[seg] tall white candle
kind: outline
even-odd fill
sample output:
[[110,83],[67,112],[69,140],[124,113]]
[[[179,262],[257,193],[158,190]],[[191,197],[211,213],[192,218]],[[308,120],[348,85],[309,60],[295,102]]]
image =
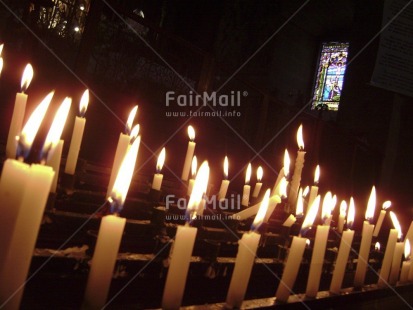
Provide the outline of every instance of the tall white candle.
[[267,211],[270,194],[270,189],[268,189],[260,205],[260,208],[255,218],[250,231],[244,234],[239,242],[238,251],[232,276],[226,299],[226,307],[231,309],[234,308],[240,309],[244,299],[251,273],[260,239],[260,235],[256,231],[261,224]]
[[363,224],[362,237],[359,252],[357,263],[356,271],[354,281],[354,286],[358,288],[363,286],[367,269],[370,251],[373,231],[374,229],[374,225],[370,224],[369,220],[371,220],[374,218],[374,214],[376,201],[376,193],[374,185],[373,187],[370,196],[365,216],[366,219]]
[[317,197],[318,193],[318,186],[320,174],[320,168],[318,164],[315,170],[314,181],[313,187],[312,185],[311,187],[308,202],[308,206],[311,206],[315,198]]
[[392,264],[390,272],[389,279],[388,283],[391,285],[395,285],[397,282],[399,278],[399,276],[401,264],[403,254],[404,246],[404,242],[397,242],[394,249],[393,255]]
[[241,202],[243,206],[248,206],[249,204],[250,193],[250,189],[251,189],[249,184],[251,175],[251,172],[252,168],[250,163],[249,163],[246,171],[245,184],[243,188],[242,202]]
[[259,194],[262,187],[262,182],[261,182],[263,175],[263,170],[261,166],[259,166],[257,170],[257,181],[254,188],[252,196],[253,198],[257,198]]
[[189,175],[191,163],[193,157],[196,144],[194,141],[195,137],[195,132],[194,128],[190,125],[188,127],[188,135],[190,140],[188,143],[188,145],[185,159],[181,177],[182,180],[187,181]]
[[297,132],[297,143],[299,148],[297,152],[297,157],[295,163],[294,171],[290,185],[290,189],[288,197],[288,201],[290,205],[294,206],[296,203],[298,192],[298,190],[300,186],[302,170],[304,166],[304,160],[305,156],[304,145],[302,129],[302,125],[301,124]]
[[407,239],[405,240],[404,251],[404,260],[402,264],[402,267],[400,275],[400,283],[404,283],[409,281],[408,277],[411,264],[410,259],[411,249],[410,245],[410,241]]
[[384,219],[386,214],[386,210],[391,207],[391,201],[387,201],[382,204],[382,209],[380,212],[379,217],[377,222],[373,233],[373,237],[377,237],[379,233]]
[[277,177],[277,179],[272,190],[271,195],[272,196],[273,196],[279,193],[279,189],[280,183],[283,178],[287,178],[286,179],[289,177],[290,161],[289,155],[287,150],[286,148],[284,155],[284,165],[282,169],[280,171]]
[[157,171],[154,175],[152,185],[152,189],[159,191],[160,191],[163,178],[163,174],[161,174],[161,172],[165,159],[166,154],[165,148],[163,148],[160,153],[158,157],[156,168],[156,172]]
[[6,147],[6,158],[16,158],[17,144],[16,138],[19,134],[21,132],[24,118],[27,100],[28,97],[25,93],[30,84],[33,77],[33,69],[31,64],[27,64],[24,70],[21,82],[21,92],[16,94],[15,103],[10,126],[8,136]]
[[230,182],[228,179],[228,171],[229,165],[228,158],[229,157],[225,156],[224,161],[224,178],[221,183],[220,189],[218,195],[218,201],[224,200],[226,197],[226,196]]
[[397,243],[398,233],[397,229],[391,229],[389,235],[386,247],[385,253],[383,259],[381,268],[378,279],[378,283],[377,283],[379,287],[386,287],[389,275],[390,274],[391,264],[393,258],[393,254],[396,243]]
[[79,153],[84,131],[86,120],[84,116],[86,112],[89,101],[89,92],[87,89],[83,94],[80,102],[79,109],[79,116],[76,115],[69,149],[65,167],[65,173],[72,175],[76,174],[75,173]]
[[195,179],[197,171],[197,157],[194,155],[192,159],[191,168],[191,177],[188,182],[187,192],[187,196],[190,196],[192,192],[195,181]]
[[189,222],[196,217],[203,194],[208,183],[209,173],[209,167],[207,162],[205,161],[201,166],[197,174],[193,190],[189,200],[186,215],[188,221],[185,226],[180,226],[178,227],[173,245],[170,264],[167,276],[162,299],[162,309],[179,309],[181,305],[185,287],[187,275],[197,232],[197,228],[189,226]]

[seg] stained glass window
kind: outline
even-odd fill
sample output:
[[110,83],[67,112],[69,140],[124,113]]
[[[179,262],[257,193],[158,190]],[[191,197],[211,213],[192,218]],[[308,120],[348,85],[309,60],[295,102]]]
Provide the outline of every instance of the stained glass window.
[[345,72],[347,64],[348,52],[349,43],[339,42],[330,42],[328,43],[323,43],[318,68],[316,81],[313,96],[312,109],[337,111],[339,107]]

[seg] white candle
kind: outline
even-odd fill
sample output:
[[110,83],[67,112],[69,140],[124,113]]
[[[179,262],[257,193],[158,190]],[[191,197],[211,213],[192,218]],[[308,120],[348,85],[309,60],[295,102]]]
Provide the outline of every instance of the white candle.
[[6,158],[16,158],[17,145],[16,138],[19,134],[21,132],[24,118],[27,100],[28,97],[25,93],[30,84],[33,77],[33,69],[31,65],[27,64],[24,70],[21,82],[21,92],[16,94],[15,103],[10,126],[8,136],[6,147]]
[[299,147],[299,149],[297,152],[297,157],[295,163],[294,171],[290,185],[290,189],[288,197],[288,201],[290,205],[294,206],[296,203],[297,198],[298,190],[300,186],[302,170],[304,165],[304,160],[305,156],[304,145],[302,130],[302,126],[301,124],[297,132],[297,143]]
[[392,285],[396,284],[399,277],[401,262],[403,254],[404,247],[404,243],[402,242],[397,242],[394,249],[393,255],[391,268],[389,277],[388,284]]
[[347,205],[346,201],[343,200],[341,203],[340,208],[339,218],[338,220],[337,231],[342,234],[344,226],[345,222],[345,218],[347,210]]
[[193,227],[190,227],[188,222],[193,220],[196,216],[202,199],[203,194],[208,183],[209,173],[209,167],[207,162],[205,161],[201,166],[197,174],[194,187],[189,200],[186,214],[187,220],[188,220],[185,226],[178,226],[172,250],[170,266],[169,267],[165,285],[162,300],[162,309],[180,309],[185,287],[187,275],[197,232],[197,228]]
[[314,183],[313,187],[312,185],[311,187],[308,202],[308,206],[311,206],[315,198],[317,197],[318,193],[318,186],[320,174],[320,168],[318,164],[315,170]]
[[409,281],[408,279],[410,267],[411,266],[410,257],[411,251],[410,242],[407,238],[405,241],[404,252],[404,257],[405,259],[402,264],[402,267],[400,275],[400,279],[399,279],[401,283],[404,283]]
[[282,169],[280,171],[277,177],[277,179],[272,190],[271,195],[271,196],[275,195],[279,193],[279,189],[280,185],[282,179],[285,178],[285,179],[289,177],[289,173],[290,161],[289,155],[287,150],[286,148],[284,155],[284,165]]
[[164,147],[161,151],[159,156],[158,157],[156,168],[157,172],[158,173],[154,174],[152,185],[152,189],[159,191],[160,191],[163,178],[163,174],[160,173],[164,163],[166,154],[165,148]]
[[185,159],[181,177],[182,180],[187,181],[188,179],[189,174],[191,165],[191,162],[193,157],[196,144],[194,141],[195,137],[195,132],[194,128],[190,125],[189,127],[188,125],[188,135],[190,140],[188,143],[187,151]]
[[96,244],[88,277],[83,304],[83,309],[102,309],[105,304],[109,290],[117,257],[126,221],[126,219],[115,215],[107,215],[102,218],[99,230]]
[[192,192],[195,181],[195,179],[197,171],[197,157],[194,155],[192,159],[191,168],[191,177],[188,182],[187,192],[187,196],[190,196]]
[[250,191],[250,187],[249,182],[250,182],[251,172],[252,168],[250,163],[249,162],[246,172],[245,184],[243,188],[242,202],[240,203],[244,206],[248,206],[249,204]]
[[244,299],[251,273],[254,264],[256,252],[258,247],[261,236],[255,232],[261,224],[267,212],[270,194],[270,189],[268,189],[260,205],[260,208],[255,218],[250,231],[244,234],[239,242],[238,251],[232,276],[226,299],[226,307],[231,309],[234,308],[240,309]]
[[369,220],[373,219],[374,215],[376,200],[376,194],[375,187],[373,186],[368,203],[367,208],[365,215],[366,219],[363,224],[362,237],[359,252],[357,263],[356,271],[354,281],[354,286],[358,288],[364,285],[364,282],[367,269],[370,251],[371,244],[374,225],[370,224]]
[[373,233],[373,237],[377,237],[379,233],[384,219],[386,214],[386,210],[390,207],[391,207],[391,201],[387,201],[382,204],[382,209],[380,212],[379,217],[377,222]]
[[263,175],[263,170],[261,166],[259,166],[257,170],[257,182],[254,188],[252,196],[253,198],[257,198],[259,194],[262,187],[262,182],[261,182]]
[[[52,168],[45,166],[35,164],[30,166],[30,171],[20,206],[19,212],[10,244],[4,263],[0,271],[0,301],[7,302],[2,309],[18,309],[20,304],[35,245],[44,211],[54,174]],[[18,268],[12,268],[12,266],[18,266]]]
[[90,91],[86,90],[83,95],[80,102],[79,109],[79,114],[81,115],[75,117],[75,121],[72,134],[70,145],[66,162],[65,169],[65,173],[72,175],[76,174],[75,173],[79,152],[83,137],[86,120],[84,116],[87,109],[88,104],[89,100],[89,92]]
[[282,226],[289,227],[291,227],[296,221],[296,217],[292,214],[290,214],[288,218],[283,222]]
[[310,266],[309,275],[306,290],[306,296],[311,298],[315,298],[317,294],[319,287],[324,259],[327,243],[330,226],[318,225],[317,227],[314,244]]
[[54,178],[52,183],[51,190],[50,188],[51,193],[56,193],[58,179],[59,173],[62,154],[64,142],[63,140],[59,140],[59,141],[56,146],[51,149],[48,154],[46,165],[52,167],[55,172]]
[[378,280],[378,283],[377,283],[379,287],[386,287],[390,272],[394,249],[397,242],[398,234],[398,233],[397,229],[391,229],[389,235],[387,243],[386,248],[381,267]]

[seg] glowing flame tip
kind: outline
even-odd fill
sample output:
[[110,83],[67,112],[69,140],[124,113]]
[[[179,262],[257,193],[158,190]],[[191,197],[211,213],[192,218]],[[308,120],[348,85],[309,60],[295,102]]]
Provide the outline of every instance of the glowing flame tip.
[[28,63],[25,68],[22,76],[21,85],[21,91],[24,93],[28,88],[30,84],[34,74],[32,65],[29,63]]
[[365,219],[369,221],[373,219],[374,217],[375,210],[376,204],[376,191],[375,186],[373,186],[371,192],[367,207],[365,215]]
[[160,153],[158,157],[157,162],[156,169],[159,174],[160,172],[161,171],[165,161],[166,153],[165,147],[164,146]]
[[86,89],[83,94],[80,101],[79,108],[79,113],[81,117],[84,117],[85,114],[88,106],[89,100],[89,91],[90,90]]
[[300,150],[303,150],[304,148],[303,131],[302,124],[301,124],[298,129],[297,132],[297,143]]
[[137,105],[133,107],[128,117],[125,127],[125,133],[130,135],[133,124],[135,118],[138,110],[138,105]]
[[401,227],[396,215],[393,211],[390,211],[390,217],[392,221],[394,227],[398,232],[398,239],[400,240],[402,236],[402,232]]
[[271,189],[267,189],[264,196],[262,201],[261,202],[260,207],[256,216],[252,224],[251,229],[252,231],[256,231],[262,223],[264,219],[267,212],[269,202],[270,194]]
[[194,141],[195,137],[195,131],[192,125],[189,125],[187,130],[189,139],[191,140],[189,141]]
[[248,185],[250,181],[252,170],[252,168],[251,163],[249,163],[246,171],[245,184],[247,184]]
[[263,176],[263,169],[260,165],[257,170],[257,181],[260,182],[262,180]]
[[382,209],[385,210],[386,210],[391,207],[391,201],[385,201],[382,206]]
[[225,156],[224,161],[224,178],[227,179],[229,174],[229,163],[228,158],[229,157]]

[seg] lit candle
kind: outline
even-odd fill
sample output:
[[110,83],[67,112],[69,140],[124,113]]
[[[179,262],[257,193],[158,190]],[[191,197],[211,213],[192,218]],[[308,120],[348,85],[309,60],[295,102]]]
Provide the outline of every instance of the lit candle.
[[79,116],[75,116],[75,123],[73,129],[70,146],[69,149],[65,167],[65,173],[72,175],[74,175],[76,168],[80,147],[82,142],[85,125],[86,121],[85,116],[84,118],[88,106],[89,100],[89,92],[87,89],[83,94],[80,102],[79,109]]
[[228,175],[229,165],[228,158],[229,157],[225,156],[224,161],[224,178],[221,183],[220,189],[218,195],[218,201],[224,200],[226,197],[226,196],[230,181],[228,179]]
[[71,103],[71,99],[68,97],[66,97],[57,111],[52,124],[49,131],[42,149],[42,160],[45,160],[46,165],[52,167],[55,173],[51,188],[51,192],[54,193],[56,192],[58,178],[60,167],[61,158],[63,147],[63,140],[60,140],[61,135],[70,109]]
[[247,206],[249,205],[250,189],[250,185],[249,185],[251,174],[252,166],[251,168],[251,163],[249,163],[246,171],[245,184],[243,188],[242,202],[241,202],[243,206]]
[[408,277],[411,264],[410,259],[411,249],[410,245],[410,241],[407,239],[406,238],[404,249],[404,256],[405,260],[403,261],[402,266],[400,277],[400,282],[403,283],[407,282],[409,281]]
[[345,222],[345,218],[347,211],[347,205],[346,201],[343,200],[341,203],[340,207],[340,211],[338,220],[337,231],[342,234],[344,226]]
[[282,275],[282,277],[279,283],[276,293],[276,301],[284,302],[288,302],[288,297],[293,293],[292,289],[293,289],[302,259],[306,245],[307,239],[300,236],[305,233],[304,232],[311,227],[317,214],[319,208],[320,200],[320,196],[317,196],[312,205],[308,209],[307,214],[303,222],[299,236],[294,236],[291,245]]
[[187,192],[187,196],[190,196],[192,192],[194,184],[197,171],[197,157],[194,155],[192,159],[191,168],[191,179],[189,179],[188,184]]
[[387,243],[386,248],[381,267],[378,280],[378,283],[377,283],[379,287],[386,287],[390,272],[394,249],[397,242],[398,237],[398,233],[397,229],[391,229],[389,233],[389,235]]
[[15,103],[10,126],[8,136],[6,147],[6,158],[15,158],[17,149],[16,136],[21,132],[26,106],[28,96],[25,93],[30,84],[33,77],[33,69],[31,64],[27,64],[24,70],[21,82],[21,92],[16,94]]
[[194,128],[190,125],[188,127],[188,135],[190,140],[188,143],[187,151],[181,177],[182,180],[187,181],[189,175],[191,163],[193,157],[196,144],[194,141],[195,137],[195,132]]
[[190,197],[186,213],[187,222],[185,226],[178,226],[172,250],[170,264],[167,276],[162,299],[162,309],[180,309],[185,287],[187,275],[197,232],[197,228],[193,227],[189,225],[192,220],[196,218],[202,198],[203,193],[207,185],[209,176],[209,167],[206,161],[202,163],[202,164],[197,174],[193,190]]
[[263,175],[263,170],[261,166],[259,166],[257,170],[257,181],[253,191],[252,197],[255,198],[257,198],[260,192],[262,186],[262,182],[261,182]]
[[82,309],[102,309],[105,304],[109,290],[118,253],[126,221],[126,219],[119,216],[125,201],[133,175],[140,144],[140,136],[138,136],[128,150],[122,162],[117,175],[110,195],[108,199],[111,214],[103,217],[100,226],[91,266],[87,282]]
[[302,170],[304,165],[304,158],[305,156],[304,145],[302,129],[302,125],[300,125],[297,132],[297,143],[299,148],[297,152],[297,157],[295,163],[294,171],[290,185],[289,199],[288,201],[290,205],[294,206],[296,203],[299,186],[300,186]]
[[354,287],[358,288],[363,286],[367,269],[369,257],[372,238],[374,227],[374,225],[369,223],[374,217],[375,208],[376,202],[376,194],[375,187],[373,186],[368,203],[367,208],[365,215],[365,221],[363,222],[362,237],[359,252],[357,263],[356,271],[354,281]]
[[130,144],[130,135],[132,127],[138,108],[136,105],[131,111],[125,126],[125,133],[120,133],[113,163],[111,173],[107,190],[106,198],[108,198],[112,190],[114,182],[119,170],[119,168]]
[[279,193],[279,189],[280,185],[282,179],[285,178],[287,179],[289,176],[290,159],[289,156],[287,149],[286,148],[284,155],[284,165],[282,169],[281,169],[279,173],[276,181],[272,190],[271,195],[272,196],[278,193]]
[[316,166],[314,177],[314,182],[313,186],[311,186],[308,202],[308,206],[312,205],[312,204],[314,200],[318,194],[318,186],[320,175],[320,169],[319,165]]
[[379,233],[384,219],[386,214],[387,209],[391,207],[391,201],[387,201],[382,204],[382,209],[380,212],[379,217],[377,222],[373,233],[373,237],[377,237]]
[[[390,273],[388,282],[391,286],[396,284],[399,277],[400,269],[401,262],[404,249],[404,242],[396,242],[396,244],[394,248],[392,261]],[[401,227],[397,218],[394,212],[390,211],[390,216],[394,226],[397,229],[398,233],[398,240],[401,240],[402,236],[402,232]]]
[[340,294],[342,284],[351,247],[354,236],[354,232],[351,228],[354,221],[355,213],[355,209],[354,204],[349,206],[347,217],[347,222],[348,230],[344,231],[342,235],[338,253],[333,274],[332,279],[330,286],[330,292],[336,294]]
[[158,157],[157,161],[156,170],[156,174],[154,174],[152,185],[152,189],[159,191],[160,191],[163,178],[163,174],[161,174],[161,172],[165,159],[165,146],[161,151]]
[[240,309],[244,299],[251,273],[260,239],[260,234],[256,232],[259,227],[262,223],[268,208],[270,193],[270,189],[267,189],[266,191],[258,212],[251,226],[251,230],[243,235],[239,242],[238,252],[236,257],[234,269],[232,275],[231,280],[226,299],[226,307],[231,309],[235,308]]

